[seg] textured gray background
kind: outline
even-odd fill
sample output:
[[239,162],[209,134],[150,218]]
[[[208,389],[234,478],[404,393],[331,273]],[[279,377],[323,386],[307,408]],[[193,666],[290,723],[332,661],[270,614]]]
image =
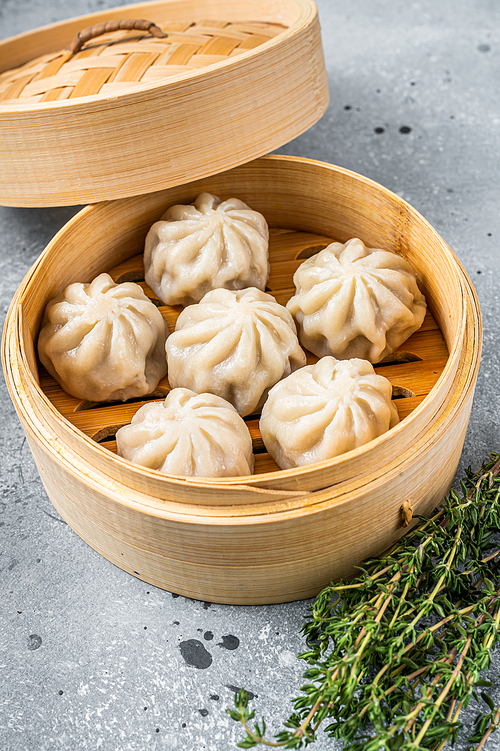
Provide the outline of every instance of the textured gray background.
[[[2,383],[3,418],[0,425],[3,446],[0,491],[0,749],[19,751],[102,749],[106,751],[140,751],[147,749],[230,751],[242,735],[223,710],[232,702],[232,686],[244,686],[256,695],[252,703],[276,730],[289,709],[289,700],[299,688],[302,664],[294,657],[304,646],[299,633],[307,602],[251,608],[209,605],[155,589],[114,567],[82,542],[58,516],[45,495],[19,423]],[[433,224],[462,260],[478,291],[485,324],[484,354],[461,465],[478,466],[491,449],[500,449],[498,364],[499,278],[500,112],[498,94],[500,75],[500,3],[496,0],[349,1],[318,0],[331,95],[329,111],[315,127],[279,151],[336,163],[375,179],[408,200]],[[48,241],[77,209],[0,209],[1,321],[18,284]],[[124,3],[107,0],[0,0],[0,37],[6,37],[50,22]],[[203,668],[192,665],[192,641],[210,666]],[[312,747],[319,751],[340,747],[323,737]],[[500,749],[500,736],[491,737],[486,749]],[[471,705],[465,715],[466,725],[472,722],[476,709]],[[496,681],[500,660],[497,656],[492,676]],[[500,685],[491,693],[500,702]]]

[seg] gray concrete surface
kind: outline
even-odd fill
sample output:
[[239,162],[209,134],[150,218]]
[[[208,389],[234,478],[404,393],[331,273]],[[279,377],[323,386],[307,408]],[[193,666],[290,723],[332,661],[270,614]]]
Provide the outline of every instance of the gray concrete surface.
[[[45,495],[20,425],[2,383],[0,526],[0,749],[7,751],[142,750],[230,751],[242,735],[223,710],[232,703],[232,686],[244,686],[255,695],[251,703],[276,731],[300,683],[302,666],[295,656],[304,646],[299,633],[307,602],[261,607],[215,606],[169,594],[128,576],[95,553],[60,519]],[[331,93],[330,110],[315,127],[279,151],[336,163],[375,179],[404,197],[432,223],[459,256],[476,286],[485,319],[484,354],[461,465],[478,466],[491,449],[500,450],[499,344],[500,138],[500,3],[496,0],[384,0],[351,0],[347,3],[318,0]],[[3,317],[19,282],[49,240],[77,209],[0,209],[0,261],[1,311]],[[53,21],[124,3],[107,0],[0,0],[0,34],[3,38]],[[495,656],[493,697],[500,702],[499,656]],[[317,751],[340,746],[322,737],[313,747]],[[492,736],[485,749],[500,749],[500,737]],[[471,705],[465,714],[466,726],[472,723],[476,708]],[[468,748],[463,738],[457,748]]]

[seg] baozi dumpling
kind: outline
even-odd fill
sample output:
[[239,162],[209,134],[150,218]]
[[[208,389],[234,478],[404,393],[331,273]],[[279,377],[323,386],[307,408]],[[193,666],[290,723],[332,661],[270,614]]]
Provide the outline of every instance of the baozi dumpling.
[[399,422],[398,412],[391,400],[392,385],[385,377],[377,375],[369,362],[361,359],[341,360],[328,356],[319,360],[316,364],[302,368],[281,381],[272,388],[262,411],[260,429],[265,446],[280,468],[285,469],[306,465],[330,459],[365,444],[384,433]]
[[148,403],[141,407],[132,419],[132,423],[119,429],[116,435],[118,455],[140,465],[172,475],[195,477],[222,477],[251,475],[254,468],[254,458],[250,433],[245,423],[231,404],[214,394],[196,394],[188,389],[178,388],[172,390],[164,401]]
[[153,391],[167,370],[164,350],[168,329],[160,312],[144,293],[139,285],[131,282],[116,284],[108,274],[102,273],[90,283],[73,283],[47,305],[38,342],[40,361],[66,392],[78,398],[97,402],[115,400],[123,400],[144,395]]
[[170,386],[189,388],[199,393],[207,392],[217,394],[232,403],[241,415],[248,415],[259,409],[266,397],[268,389],[278,381],[306,363],[306,357],[298,342],[295,325],[289,312],[270,295],[255,288],[236,291],[219,289],[207,293],[200,303],[186,307],[178,318],[175,331],[170,335],[166,346]]
[[201,193],[192,205],[173,205],[151,228],[146,238],[144,258],[145,279],[161,300],[170,305],[187,305],[200,301],[207,292],[216,288],[239,289],[252,286],[264,290],[269,274],[269,232],[267,223],[262,215],[237,198],[231,198],[221,202],[219,198],[208,193]]
[[367,247],[355,237],[344,244],[333,243],[300,265],[294,276],[296,294],[286,303],[298,326],[300,340],[304,347],[320,357],[331,355],[341,359],[358,357],[377,363],[396,349],[422,325],[426,310],[426,301],[417,284],[416,272],[406,260],[393,252]]

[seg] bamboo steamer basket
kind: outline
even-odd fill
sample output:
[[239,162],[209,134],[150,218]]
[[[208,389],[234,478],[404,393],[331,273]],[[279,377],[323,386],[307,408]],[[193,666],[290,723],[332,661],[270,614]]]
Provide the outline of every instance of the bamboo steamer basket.
[[[314,596],[329,580],[351,575],[364,557],[382,552],[402,534],[412,515],[429,513],[448,490],[456,472],[471,408],[481,348],[481,322],[477,300],[471,283],[451,250],[421,215],[399,197],[374,182],[339,167],[296,157],[266,156],[224,172],[153,193],[86,207],[57,234],[20,286],[7,316],[2,351],[7,383],[49,497],[60,514],[88,544],[119,567],[152,584],[183,595],[214,602],[248,604],[282,602]],[[35,352],[38,332],[45,304],[71,281],[87,281],[107,270],[118,280],[141,280],[142,243],[149,228],[171,204],[191,201],[204,190],[224,198],[237,196],[265,215],[271,228],[271,292],[283,304],[293,293],[291,278],[298,264],[333,239],[344,241],[356,235],[369,245],[399,252],[416,267],[430,308],[422,329],[411,337],[390,360],[375,367],[390,379],[402,422],[380,438],[337,459],[291,470],[279,470],[263,449],[255,418],[248,421],[256,453],[256,474],[246,477],[205,480],[170,477],[129,463],[115,454],[114,433],[144,402],[94,406],[65,395],[38,364]],[[180,308],[159,307],[171,328]],[[168,381],[163,380],[156,398],[168,391]]]
[[[309,0],[164,0],[112,9],[38,29],[0,43],[0,204],[10,206],[55,206],[97,202],[153,192],[231,168],[274,150],[306,130],[324,113],[329,99],[316,6]],[[134,29],[104,33],[79,50],[65,48],[75,35],[90,26],[119,19],[151,19],[167,36],[162,38]]]

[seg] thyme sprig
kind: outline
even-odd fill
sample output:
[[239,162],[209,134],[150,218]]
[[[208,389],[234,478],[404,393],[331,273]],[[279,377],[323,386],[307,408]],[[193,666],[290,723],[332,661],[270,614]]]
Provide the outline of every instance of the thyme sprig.
[[[480,676],[490,666],[492,650],[500,638],[500,456],[494,453],[477,474],[468,469],[460,494],[453,490],[430,519],[420,518],[419,523],[382,557],[365,561],[356,579],[329,584],[317,597],[302,630],[310,649],[298,656],[307,663],[300,697],[292,700],[294,711],[272,741],[266,738],[266,724],[254,721],[255,712],[248,709],[248,695],[243,689],[235,695],[235,708],[226,710],[232,718],[242,724],[247,734],[237,746],[248,749],[260,745],[276,748],[299,749],[315,742],[320,725],[329,736],[344,740],[346,751],[418,751],[441,751],[447,742],[455,743],[460,728],[459,713],[468,706],[471,696],[479,700],[478,690],[493,685]],[[484,689],[481,695],[490,712],[478,715],[471,740],[479,751],[500,724],[500,712]]]

